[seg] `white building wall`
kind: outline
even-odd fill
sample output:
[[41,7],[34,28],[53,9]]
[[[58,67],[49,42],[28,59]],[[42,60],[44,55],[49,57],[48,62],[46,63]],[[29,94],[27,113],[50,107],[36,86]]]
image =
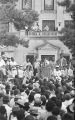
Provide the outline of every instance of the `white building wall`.
[[[42,20],[55,20],[55,26],[56,26],[56,10],[57,10],[56,3],[57,0],[54,0],[54,10],[49,10],[49,11],[44,10],[44,0],[38,0],[38,1],[37,0],[34,0],[37,1],[36,3],[39,3],[39,5],[37,11],[38,11],[38,13],[41,13],[39,14],[39,26],[42,31]],[[37,6],[38,4],[35,4],[35,8],[37,8]],[[35,10],[36,10],[36,9]]]
[[[39,14],[39,26],[42,31],[42,20],[55,20],[55,28],[58,27],[59,27],[59,23],[60,23],[60,27],[63,28],[64,26],[64,21],[67,20],[71,20],[71,18],[70,14],[65,12],[65,7],[62,7],[58,5],[57,1],[60,1],[58,0],[54,0],[54,10],[48,10],[50,11],[44,10],[44,0],[32,0],[32,9],[38,12]],[[19,0],[17,4],[16,8],[20,10],[21,8],[22,10],[22,0]],[[11,24],[11,31],[9,30],[11,32],[15,32],[14,26]],[[62,1],[64,0],[60,0]]]
[[67,20],[72,20],[71,15],[72,14],[68,13],[64,12],[63,18],[64,16],[64,21]]
[[[71,19],[70,15],[64,12],[64,8],[57,5],[57,0],[54,0],[54,5],[55,3],[54,8],[54,10],[46,11],[44,11],[44,0],[32,0],[32,9],[36,11],[38,11],[39,15],[39,24],[41,31],[42,29],[42,20],[55,20],[55,27],[58,27],[60,22],[61,24],[61,28],[65,27],[64,26],[64,20],[71,20]],[[35,46],[39,45],[43,43],[42,40],[38,39],[40,40],[35,41],[37,40],[30,40],[29,43],[29,48],[25,48],[21,46],[18,46],[18,49],[17,47],[14,53],[14,56],[16,60],[19,64],[23,63],[25,59],[25,56],[31,52],[31,51],[36,52],[32,49],[35,49]],[[55,54],[55,60],[59,59],[57,57],[58,51],[52,51],[48,50],[50,51],[44,51],[46,50],[42,51],[43,50],[39,51],[39,59],[40,59],[42,54],[50,54],[48,55],[53,54]],[[19,0],[18,4],[17,2],[17,6],[16,8],[20,10],[21,8],[22,10],[22,0]],[[13,33],[17,32],[12,24],[10,26],[10,32],[14,32]],[[22,31],[18,34],[21,35],[18,37],[22,37],[20,36],[24,37],[23,34],[24,36],[24,31]],[[62,47],[60,48],[63,48],[63,45],[60,45],[58,41],[57,43],[58,45]],[[53,40],[52,41],[52,43],[50,39],[49,41],[53,44],[54,43],[56,42]],[[64,48],[65,50],[67,49],[65,48]]]
[[22,0],[17,0],[19,1],[15,4],[17,5],[16,8],[20,10],[22,9]]
[[42,8],[42,0],[35,0],[35,11],[38,11],[39,15]]

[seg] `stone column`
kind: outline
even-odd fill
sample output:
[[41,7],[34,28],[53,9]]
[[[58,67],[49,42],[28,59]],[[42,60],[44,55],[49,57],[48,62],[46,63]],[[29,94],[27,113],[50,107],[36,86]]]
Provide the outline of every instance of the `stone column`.
[[35,10],[35,0],[32,0],[32,9]]
[[44,0],[41,0],[41,10],[44,10]]

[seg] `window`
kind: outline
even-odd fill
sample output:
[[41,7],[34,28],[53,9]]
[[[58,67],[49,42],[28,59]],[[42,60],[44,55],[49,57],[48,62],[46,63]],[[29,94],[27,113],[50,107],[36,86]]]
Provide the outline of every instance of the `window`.
[[54,31],[55,29],[55,21],[53,20],[43,20],[42,23],[42,30],[45,31]]
[[44,0],[44,10],[54,10],[54,0]]
[[66,28],[70,28],[73,27],[73,21],[71,20],[65,20],[65,26]]
[[22,9],[32,9],[32,0],[22,0]]

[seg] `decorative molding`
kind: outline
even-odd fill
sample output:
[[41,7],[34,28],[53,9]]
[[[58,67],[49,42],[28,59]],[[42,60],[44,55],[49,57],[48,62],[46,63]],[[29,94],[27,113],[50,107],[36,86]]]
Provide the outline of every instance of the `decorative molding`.
[[55,10],[42,10],[39,12],[44,13],[51,13],[56,14],[58,12]]

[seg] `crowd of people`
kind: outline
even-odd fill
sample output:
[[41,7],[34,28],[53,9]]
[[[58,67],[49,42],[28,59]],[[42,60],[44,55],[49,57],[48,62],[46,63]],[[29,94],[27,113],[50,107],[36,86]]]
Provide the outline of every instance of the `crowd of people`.
[[[45,59],[44,64],[40,62],[40,63],[37,61],[35,61],[33,65],[30,62],[28,58],[27,62],[22,66],[19,66],[15,61],[13,57],[9,58],[6,57],[4,52],[1,53],[0,68],[0,120],[74,120],[74,115],[75,105],[74,107],[75,101],[75,96],[74,91],[75,89],[74,84],[75,74],[73,66],[70,64],[67,65],[66,62],[65,58],[62,58],[61,56],[61,61],[59,60],[58,59],[57,63],[56,65],[54,62],[47,62],[49,61]],[[54,66],[52,68],[53,70],[51,74],[51,78],[45,77],[47,78],[40,77],[39,70],[43,65],[48,66],[46,65],[50,65]]]

